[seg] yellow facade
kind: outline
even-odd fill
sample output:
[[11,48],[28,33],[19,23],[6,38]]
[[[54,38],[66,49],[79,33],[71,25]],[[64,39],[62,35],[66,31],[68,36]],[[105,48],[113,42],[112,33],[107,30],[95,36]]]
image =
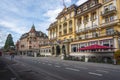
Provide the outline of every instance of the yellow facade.
[[[48,35],[50,40],[51,40],[54,47],[58,45],[60,46],[60,50],[61,49],[63,49],[62,46],[65,45],[66,53],[68,54],[79,53],[83,53],[77,50],[78,48],[89,46],[93,44],[106,45],[104,46],[108,45],[107,46],[115,48],[113,51],[115,51],[119,49],[120,47],[119,32],[120,34],[120,0],[89,0],[84,3],[78,6],[74,5],[69,6],[71,7],[65,8],[64,8],[62,12],[59,13],[56,19],[58,20],[54,23],[52,23],[48,29]],[[74,51],[73,49],[75,46],[76,50]],[[60,43],[55,43],[58,41],[60,41]],[[61,54],[63,51],[61,50]],[[51,36],[56,35],[53,37]],[[81,45],[85,44],[84,45],[84,46]]]

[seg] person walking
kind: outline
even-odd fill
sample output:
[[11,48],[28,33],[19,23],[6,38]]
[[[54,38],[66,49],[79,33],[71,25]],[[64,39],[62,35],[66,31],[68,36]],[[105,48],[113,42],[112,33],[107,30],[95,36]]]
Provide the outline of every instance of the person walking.
[[14,60],[14,56],[15,56],[13,52],[10,52],[11,57],[11,61]]

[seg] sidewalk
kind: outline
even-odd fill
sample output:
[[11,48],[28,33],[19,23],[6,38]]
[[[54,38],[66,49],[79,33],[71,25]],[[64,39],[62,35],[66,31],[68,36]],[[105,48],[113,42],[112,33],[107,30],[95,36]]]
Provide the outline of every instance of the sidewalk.
[[0,80],[20,80],[17,76],[13,69],[9,67],[10,64],[14,64],[16,62],[6,62],[1,56],[0,59]]

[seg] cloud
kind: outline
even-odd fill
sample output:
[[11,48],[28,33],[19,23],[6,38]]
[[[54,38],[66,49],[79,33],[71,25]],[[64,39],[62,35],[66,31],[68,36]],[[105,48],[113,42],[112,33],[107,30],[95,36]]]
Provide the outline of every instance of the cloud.
[[63,8],[59,8],[57,9],[49,10],[43,15],[49,19],[46,21],[50,22],[54,22],[55,21],[58,14],[62,9]]
[[[13,37],[15,43],[18,39],[19,41],[20,36],[24,33],[28,32],[30,29],[33,23],[35,24],[36,28],[37,31],[41,31],[40,30],[47,34],[48,32],[46,30],[49,26],[51,23],[55,21],[57,16],[60,11],[64,8],[62,0],[41,0],[43,1],[39,0],[1,0],[0,5],[0,12],[1,10],[0,17],[0,35],[2,35],[1,37],[2,41],[1,39],[0,44],[1,46],[3,40],[4,43],[4,37],[5,35],[9,34],[7,33],[11,33]],[[65,0],[66,6],[70,6],[71,4],[76,3],[77,0]]]
[[3,44],[5,43],[8,32],[0,30],[0,48],[5,45]]
[[19,34],[21,34],[27,31],[25,28],[26,27],[21,27],[15,24],[11,23],[13,22],[2,21],[4,20],[0,21],[0,26],[6,28],[11,31],[15,32]]
[[71,3],[71,0],[65,0],[66,3]]
[[76,6],[77,4],[78,6],[82,4],[87,1],[89,0],[79,0],[76,2]]

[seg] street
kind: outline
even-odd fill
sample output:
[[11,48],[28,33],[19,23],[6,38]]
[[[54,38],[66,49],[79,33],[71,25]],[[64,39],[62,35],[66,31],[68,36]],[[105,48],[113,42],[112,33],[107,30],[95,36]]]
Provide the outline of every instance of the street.
[[[114,80],[119,80],[120,76],[119,77],[120,71],[120,66],[118,65],[107,64],[93,63],[89,63],[73,61],[61,60],[60,58],[52,57],[36,57],[38,58],[33,57],[29,57],[21,56],[23,57],[17,56],[16,56],[14,61],[18,62],[10,67],[17,66],[16,67],[16,68],[14,67],[14,69],[20,76],[21,74],[20,78],[21,76],[23,80],[112,80],[116,79]],[[9,59],[11,58],[7,56],[6,58]]]

